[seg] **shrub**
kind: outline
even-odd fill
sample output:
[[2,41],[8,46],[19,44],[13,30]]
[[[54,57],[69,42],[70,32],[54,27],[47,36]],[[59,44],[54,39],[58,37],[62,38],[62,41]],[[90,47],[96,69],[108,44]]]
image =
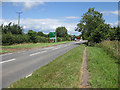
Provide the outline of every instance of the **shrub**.
[[3,34],[2,37],[2,45],[10,45],[14,43],[13,41],[13,37],[11,33],[6,33],[8,34]]
[[19,33],[19,35],[8,33],[7,34],[3,34],[2,37],[2,45],[11,45],[17,43],[15,44],[24,43],[28,43],[29,41],[29,36],[27,35],[20,35]]
[[36,40],[37,42],[42,43],[48,43],[49,42],[49,38],[38,36],[37,35]]
[[61,40],[61,38],[59,37],[57,37],[57,42],[60,42]]

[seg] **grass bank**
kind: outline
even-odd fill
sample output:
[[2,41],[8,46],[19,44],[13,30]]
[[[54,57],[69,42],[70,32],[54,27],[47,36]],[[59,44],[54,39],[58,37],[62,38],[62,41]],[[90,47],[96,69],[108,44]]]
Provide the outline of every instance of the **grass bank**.
[[72,42],[73,41],[64,41],[64,42],[50,43],[31,43],[19,44],[6,46],[2,46],[2,53],[14,52],[27,49],[38,48],[43,47],[56,45],[61,44]]
[[33,72],[32,76],[31,76],[27,78],[21,79],[17,81],[10,85],[11,88],[78,88],[80,83],[80,70],[83,56],[84,46],[85,45],[80,45],[78,46],[61,56],[60,56],[51,62],[44,66],[40,68]]
[[120,49],[119,47],[120,43],[120,42],[119,42],[116,40],[112,41],[106,40],[107,41],[103,41],[95,46],[102,48],[103,48],[104,51],[112,57],[116,59],[119,59],[120,57],[120,51],[119,53]]
[[92,47],[88,47],[87,50],[87,57],[88,69],[90,77],[89,83],[90,85],[90,87],[95,88],[118,88],[118,63],[116,63],[116,60],[112,58],[107,54],[106,53],[102,48]]

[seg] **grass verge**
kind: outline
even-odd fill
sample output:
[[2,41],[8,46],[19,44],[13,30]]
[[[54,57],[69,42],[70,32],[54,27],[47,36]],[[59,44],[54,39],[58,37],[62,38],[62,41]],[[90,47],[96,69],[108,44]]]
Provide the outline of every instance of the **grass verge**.
[[7,53],[11,53],[11,51],[7,50],[2,50],[1,49],[0,54],[3,53],[1,54]]
[[97,44],[96,46],[104,49],[104,51],[112,57],[116,59],[119,59],[120,58],[120,54],[119,50],[120,52],[119,44],[120,46],[120,41],[115,40],[113,41],[105,40],[107,41],[102,41],[102,42]]
[[[64,41],[64,42],[50,43],[33,43],[19,44],[6,46],[2,46],[2,53],[14,52],[28,49],[37,48],[43,47],[56,45],[61,44],[72,42],[73,41]],[[1,53],[0,52],[0,54],[1,54]]]
[[117,64],[115,59],[112,58],[108,55],[106,53],[102,48],[92,47],[88,47],[87,50],[87,57],[88,69],[90,77],[89,83],[90,85],[90,87],[95,88],[118,88],[118,64]]
[[79,87],[80,79],[80,70],[83,56],[84,46],[85,45],[80,45],[78,46],[61,56],[60,56],[51,62],[44,66],[40,68],[33,72],[32,76],[31,76],[27,78],[21,79],[17,81],[10,85],[11,88],[77,88]]

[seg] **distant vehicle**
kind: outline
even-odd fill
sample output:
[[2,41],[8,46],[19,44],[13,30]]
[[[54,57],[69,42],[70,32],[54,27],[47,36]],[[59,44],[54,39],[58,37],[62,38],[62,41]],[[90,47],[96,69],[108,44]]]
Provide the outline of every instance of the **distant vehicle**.
[[75,38],[75,41],[77,41],[77,38]]
[[82,38],[81,36],[81,40],[84,40]]

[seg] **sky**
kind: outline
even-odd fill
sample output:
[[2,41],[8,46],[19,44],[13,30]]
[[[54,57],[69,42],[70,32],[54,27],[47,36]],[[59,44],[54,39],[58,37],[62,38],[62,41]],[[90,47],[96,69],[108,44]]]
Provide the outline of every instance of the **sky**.
[[25,34],[28,30],[33,30],[37,32],[40,31],[44,32],[46,34],[50,32],[54,32],[57,27],[64,26],[67,28],[68,32],[68,34],[74,35],[78,35],[81,33],[74,30],[76,26],[79,22],[84,13],[86,13],[90,7],[92,8],[94,7],[96,11],[103,13],[103,18],[105,21],[105,23],[107,23],[111,25],[112,26],[117,26],[118,24],[118,2],[3,2],[2,5],[2,18],[0,21],[2,21],[3,24],[6,25],[10,22],[12,22],[16,24],[18,23],[18,13],[16,12],[22,12],[20,16],[20,27],[21,25],[24,29]]

